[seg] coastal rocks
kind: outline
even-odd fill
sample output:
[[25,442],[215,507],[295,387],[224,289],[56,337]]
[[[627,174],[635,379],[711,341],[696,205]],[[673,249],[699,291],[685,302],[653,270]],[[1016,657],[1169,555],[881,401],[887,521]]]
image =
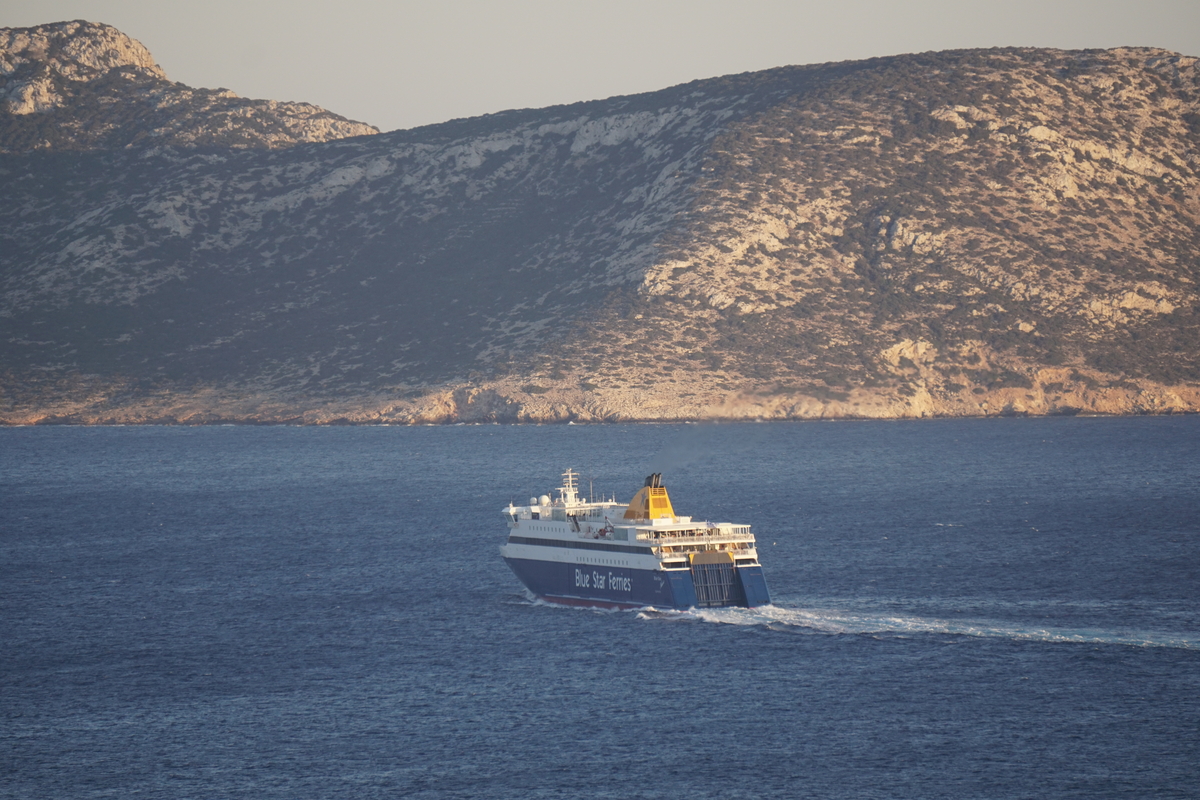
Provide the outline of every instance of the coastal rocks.
[[1038,373],[1030,387],[987,389],[978,394],[939,383],[904,394],[888,390],[856,389],[841,400],[796,394],[764,395],[756,393],[709,391],[683,399],[676,386],[645,390],[616,389],[585,393],[576,388],[551,389],[533,396],[507,383],[472,385],[401,398],[387,393],[352,398],[288,396],[250,386],[211,386],[183,393],[160,393],[152,397],[131,396],[128,386],[91,381],[74,400],[43,403],[35,409],[0,409],[0,424],[305,424],[309,425],[388,424],[591,423],[657,421],[768,421],[838,419],[905,419],[990,416],[1163,414],[1196,413],[1200,406],[1200,386],[1165,386],[1129,380],[1105,385],[1101,374],[1081,375],[1073,370],[1046,370]]
[[446,418],[462,422],[515,422],[519,420],[521,408],[520,404],[512,399],[501,394],[494,389],[485,389],[473,387],[463,387],[449,393],[448,401],[445,405]]

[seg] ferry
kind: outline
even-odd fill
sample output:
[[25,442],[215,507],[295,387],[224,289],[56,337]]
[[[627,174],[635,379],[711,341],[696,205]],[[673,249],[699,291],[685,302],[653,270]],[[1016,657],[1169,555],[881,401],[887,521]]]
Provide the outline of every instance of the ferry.
[[754,607],[770,605],[770,598],[750,525],[701,521],[675,514],[660,473],[651,474],[629,504],[580,498],[576,472],[567,468],[556,499],[546,495],[530,498],[529,505],[502,508],[510,534],[500,553],[520,581],[537,597],[551,603],[618,609],[641,607],[680,609],[730,606]]

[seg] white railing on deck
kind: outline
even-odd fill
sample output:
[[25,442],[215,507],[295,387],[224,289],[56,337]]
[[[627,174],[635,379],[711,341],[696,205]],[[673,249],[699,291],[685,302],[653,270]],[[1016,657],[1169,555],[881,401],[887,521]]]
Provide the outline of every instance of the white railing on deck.
[[735,533],[727,529],[715,529],[679,532],[669,531],[638,531],[636,540],[651,542],[657,544],[674,544],[695,542],[714,543],[753,542],[754,538],[747,528],[745,533]]

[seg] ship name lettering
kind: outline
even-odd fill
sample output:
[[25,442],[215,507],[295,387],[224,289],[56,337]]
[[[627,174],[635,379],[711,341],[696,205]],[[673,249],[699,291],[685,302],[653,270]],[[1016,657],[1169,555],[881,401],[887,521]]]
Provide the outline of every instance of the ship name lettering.
[[609,573],[608,578],[608,584],[610,589],[620,591],[631,592],[631,579],[628,577],[620,577]]
[[575,587],[602,590],[606,588],[613,591],[632,592],[632,582],[630,578],[615,575],[610,572],[606,574],[595,571],[589,573],[576,567],[574,577]]

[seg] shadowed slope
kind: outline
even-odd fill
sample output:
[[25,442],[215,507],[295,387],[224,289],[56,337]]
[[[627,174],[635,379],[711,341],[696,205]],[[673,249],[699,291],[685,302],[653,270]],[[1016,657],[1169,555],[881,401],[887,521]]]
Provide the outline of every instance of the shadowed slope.
[[626,98],[494,115],[372,137],[266,152],[207,149],[9,156],[2,159],[0,337],[8,420],[330,420],[577,419],[1165,411],[1196,408],[1197,146],[1198,93],[1195,60],[1156,50],[1067,52],[1021,49],[928,54],[738,75]]

